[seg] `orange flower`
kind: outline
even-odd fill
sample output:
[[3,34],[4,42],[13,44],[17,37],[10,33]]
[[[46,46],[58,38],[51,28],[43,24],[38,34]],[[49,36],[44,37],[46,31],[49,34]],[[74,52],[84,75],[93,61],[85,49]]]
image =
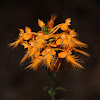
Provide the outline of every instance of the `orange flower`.
[[73,46],[74,45],[72,41],[71,40],[71,36],[67,34],[64,32],[60,35],[60,37],[56,42],[57,45],[61,45],[62,47]]
[[29,27],[25,27],[25,34],[23,29],[22,31],[23,33],[18,34],[21,36],[22,36],[24,40],[28,40],[34,35],[32,34],[37,34],[35,32],[31,32],[31,29]]
[[49,67],[51,71],[52,70],[52,66],[55,60],[54,57],[56,54],[56,53],[52,48],[48,47],[46,49],[42,51],[42,56],[44,56],[44,64],[46,64],[48,69]]
[[77,37],[78,34],[76,33],[74,29],[72,31],[69,27],[68,29],[69,30],[69,34],[72,38]]
[[[38,24],[40,28],[41,26],[41,31],[36,32],[32,32],[32,31],[29,27],[25,27],[25,33],[23,29],[19,29],[20,32],[18,37],[17,41],[14,42],[9,44],[9,46],[13,46],[13,48],[17,46],[18,46],[19,43],[25,47],[23,48],[28,50],[27,51],[23,58],[22,57],[21,63],[23,63],[26,59],[30,58],[31,59],[31,63],[30,65],[25,68],[27,68],[35,70],[37,70],[38,66],[44,66],[51,71],[58,65],[57,70],[58,71],[61,64],[63,58],[65,58],[67,62],[69,62],[71,63],[73,67],[84,68],[78,63],[82,61],[73,55],[73,49],[76,52],[78,52],[84,55],[89,56],[89,54],[81,50],[80,50],[76,48],[81,48],[82,50],[82,47],[86,48],[87,46],[87,44],[83,43],[77,39],[77,34],[74,29],[70,29],[69,27],[71,20],[71,18],[67,18],[64,23],[59,24],[53,27],[54,23],[54,21],[56,18],[57,17],[53,15],[49,21],[48,21],[46,25],[42,20],[38,19]],[[62,32],[60,34],[59,32],[59,28],[60,28]],[[58,53],[59,52],[61,53]]]
[[33,59],[32,60],[32,64],[30,64],[30,65],[26,67],[26,69],[29,68],[35,70],[37,70],[38,66],[40,65],[41,61],[43,58],[44,57],[39,56]]
[[27,32],[23,34],[24,41],[25,40],[29,40],[32,36],[31,29],[29,27],[25,27],[25,32]]
[[66,30],[68,29],[68,25],[70,25],[71,19],[72,18],[69,18],[65,20],[65,23],[62,23],[60,26],[61,30],[65,31]]
[[24,46],[24,50],[26,48],[30,48],[28,47],[30,46],[27,41],[22,41],[21,44],[22,45]]
[[22,63],[28,58],[32,48],[31,49],[31,45],[26,41],[22,41],[21,44],[25,47],[23,48],[27,48],[28,49],[26,53],[22,59],[20,63]]
[[45,40],[50,38],[49,37],[49,36],[44,34],[42,31],[39,31],[37,34],[36,38],[37,44],[37,48],[41,48],[43,45],[44,42],[45,44]]
[[14,42],[9,44],[9,46],[13,46],[13,48],[17,47],[18,45],[23,39],[24,30],[23,29],[19,29],[20,33],[19,32],[19,36],[17,40],[17,41]]
[[79,59],[75,59],[77,58],[73,55],[68,54],[68,52],[64,51],[66,52],[61,52],[58,54],[59,58],[66,58],[67,61],[71,63],[73,67],[75,67],[84,68],[78,63],[79,61]]
[[61,45],[66,38],[66,36],[65,32],[64,32],[60,34],[59,38],[56,42],[57,45]]
[[35,50],[34,57],[31,56],[32,60],[31,58],[31,64],[30,65],[26,67],[26,69],[29,68],[34,70],[38,70],[37,69],[40,64],[42,64],[42,63],[44,59],[44,57],[40,56],[40,51],[39,50]]
[[14,42],[9,44],[9,46],[13,46],[14,49],[17,45],[18,47],[18,44],[24,40],[28,40],[33,36],[34,38],[33,34],[37,34],[35,32],[31,32],[31,29],[29,27],[25,27],[25,32],[26,32],[25,34],[23,29],[19,29],[20,33],[19,32],[19,36],[17,40],[17,41]]

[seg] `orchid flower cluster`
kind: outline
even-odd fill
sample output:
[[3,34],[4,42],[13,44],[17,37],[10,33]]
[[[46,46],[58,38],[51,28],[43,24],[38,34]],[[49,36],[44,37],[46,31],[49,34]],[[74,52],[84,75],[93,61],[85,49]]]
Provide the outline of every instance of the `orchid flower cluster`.
[[[38,19],[38,24],[41,29],[40,31],[36,32],[32,32],[32,31],[29,27],[25,27],[25,32],[23,29],[19,29],[20,32],[18,38],[15,42],[9,44],[9,46],[13,46],[13,48],[17,47],[19,43],[20,44],[24,46],[24,49],[27,49],[27,51],[23,58],[22,57],[21,63],[23,63],[27,58],[31,59],[31,64],[26,67],[27,68],[35,70],[40,66],[45,67],[49,70],[52,71],[57,65],[57,71],[58,71],[62,61],[62,59],[65,59],[66,61],[71,63],[73,67],[83,68],[81,64],[78,63],[82,61],[76,57],[78,56],[73,55],[73,51],[74,51],[78,52],[87,56],[89,56],[89,54],[79,49],[80,47],[82,50],[83,46],[85,49],[87,46],[87,44],[83,43],[77,39],[77,34],[74,29],[70,29],[69,27],[71,20],[71,18],[67,18],[64,23],[59,24],[54,27],[54,21],[56,18],[56,17],[54,14],[48,22],[47,20],[47,24],[42,21],[43,20]],[[58,30],[62,31],[59,34]]]

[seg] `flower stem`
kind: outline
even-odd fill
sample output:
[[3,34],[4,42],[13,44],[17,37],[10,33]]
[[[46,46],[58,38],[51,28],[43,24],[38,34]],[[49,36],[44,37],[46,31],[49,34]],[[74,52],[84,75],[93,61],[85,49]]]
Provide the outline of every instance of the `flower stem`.
[[55,100],[55,90],[53,86],[53,72],[48,72],[49,78],[49,86],[50,84],[49,88],[49,92],[48,92],[51,97],[52,100]]

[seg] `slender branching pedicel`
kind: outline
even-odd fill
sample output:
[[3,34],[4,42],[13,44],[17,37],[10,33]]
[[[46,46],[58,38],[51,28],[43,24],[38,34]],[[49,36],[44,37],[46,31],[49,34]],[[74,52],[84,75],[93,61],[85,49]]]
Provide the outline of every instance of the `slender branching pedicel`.
[[[56,66],[57,71],[58,71],[61,64],[61,59],[65,59],[66,61],[71,63],[73,67],[83,68],[81,64],[78,62],[81,62],[79,58],[78,57],[74,55],[72,51],[75,51],[87,56],[89,56],[89,54],[79,49],[86,48],[87,46],[87,44],[83,43],[77,39],[77,34],[74,29],[70,29],[69,27],[71,20],[71,18],[67,18],[64,23],[59,24],[55,26],[54,25],[54,21],[56,18],[57,17],[53,15],[49,21],[48,20],[47,24],[42,21],[43,20],[38,19],[38,24],[41,29],[41,30],[36,33],[37,32],[32,32],[30,28],[29,27],[25,27],[25,32],[23,29],[19,29],[20,32],[18,37],[16,41],[12,43],[9,44],[9,46],[13,46],[13,48],[17,47],[19,43],[20,44],[24,46],[24,49],[27,49],[27,51],[23,58],[22,57],[21,63],[23,63],[26,59],[31,58],[31,63],[30,65],[25,68],[27,68],[35,70],[37,70],[37,69],[39,66],[47,68],[47,70],[52,71]],[[59,30],[63,31],[59,33]],[[59,60],[60,58],[60,62]]]

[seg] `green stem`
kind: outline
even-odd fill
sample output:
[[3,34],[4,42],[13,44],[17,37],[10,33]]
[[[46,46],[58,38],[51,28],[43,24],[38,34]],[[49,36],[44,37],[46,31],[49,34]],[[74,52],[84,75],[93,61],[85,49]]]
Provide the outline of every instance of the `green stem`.
[[50,88],[49,86],[50,90],[50,95],[52,100],[55,100],[55,90],[53,86],[53,73],[52,72],[48,72],[49,76],[49,80]]

